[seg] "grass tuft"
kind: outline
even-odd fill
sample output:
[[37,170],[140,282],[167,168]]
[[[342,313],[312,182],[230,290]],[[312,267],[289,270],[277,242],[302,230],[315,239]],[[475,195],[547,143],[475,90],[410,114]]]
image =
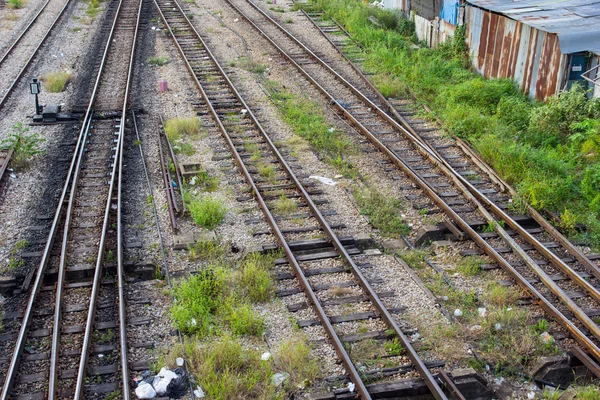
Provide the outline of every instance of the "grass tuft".
[[70,72],[62,71],[56,71],[58,72],[47,73],[40,78],[44,83],[44,88],[49,92],[56,93],[64,91],[66,86],[72,78],[72,74]]
[[404,223],[401,214],[403,207],[401,202],[374,189],[361,189],[357,188],[352,192],[359,206],[360,213],[368,216],[371,224],[380,231],[381,235],[387,237],[397,238],[410,232],[410,227]]
[[197,197],[187,193],[185,197],[187,207],[194,222],[198,225],[208,229],[213,229],[222,222],[227,211],[225,205],[219,200],[211,196]]
[[283,193],[276,201],[275,199],[274,206],[275,212],[281,215],[288,215],[296,212],[298,207],[296,202],[292,199],[285,196]]
[[170,141],[174,142],[184,137],[197,135],[200,131],[200,123],[199,119],[194,117],[188,118],[173,118],[166,121],[164,128],[166,134]]
[[23,0],[8,0],[6,4],[8,8],[15,9],[22,9],[25,3]]
[[168,57],[164,56],[159,56],[161,57],[151,57],[146,60],[146,61],[149,65],[156,66],[162,66],[167,64],[171,61]]

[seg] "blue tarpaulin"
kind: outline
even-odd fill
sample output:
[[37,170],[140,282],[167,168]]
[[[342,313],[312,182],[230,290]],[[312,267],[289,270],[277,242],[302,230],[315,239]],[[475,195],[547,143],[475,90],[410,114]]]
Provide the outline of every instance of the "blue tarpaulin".
[[457,23],[457,19],[459,3],[455,0],[443,0],[442,7],[440,13],[440,18],[454,25],[458,24]]

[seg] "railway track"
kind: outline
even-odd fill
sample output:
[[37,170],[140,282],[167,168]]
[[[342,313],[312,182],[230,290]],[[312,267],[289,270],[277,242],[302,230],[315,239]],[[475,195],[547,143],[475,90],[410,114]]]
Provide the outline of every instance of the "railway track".
[[46,41],[71,3],[71,0],[47,0],[40,9],[13,42],[9,45],[0,58],[0,74],[3,78],[0,88],[0,108],[4,105]]
[[402,173],[398,178],[408,192],[419,189],[422,194],[412,194],[409,198],[417,208],[443,212],[446,217],[446,226],[459,237],[465,236],[474,241],[478,248],[464,254],[485,254],[508,273],[547,313],[561,325],[585,348],[596,357],[600,357],[600,328],[591,318],[600,313],[600,294],[597,289],[600,270],[594,263],[532,210],[528,209],[529,215],[519,215],[511,209],[514,194],[480,162],[474,164],[455,143],[429,129],[411,125],[406,117],[392,111],[378,92],[374,91],[371,84],[349,68],[347,60],[337,56],[332,60],[325,60],[300,41],[265,11],[251,1],[226,0],[228,4],[259,32],[291,64],[329,100],[335,109],[384,155],[391,165],[387,172],[393,174]]
[[[341,238],[329,224],[317,205],[319,199],[312,199],[319,194],[310,188],[279,151],[216,60],[177,2],[165,0],[154,0],[155,4],[201,94],[209,116],[214,121],[256,200],[284,252],[292,272],[290,276],[297,280],[318,318],[306,326],[321,325],[361,398],[370,399],[369,391],[335,327],[345,322],[363,319],[377,319],[385,329],[390,329],[394,338],[402,344],[405,354],[424,381],[435,398],[442,399],[447,398],[438,379],[448,378],[446,374],[433,375],[412,346],[410,341],[399,327],[392,314],[398,311],[387,308],[363,271],[366,266],[357,264],[351,256],[356,252],[347,250]],[[302,230],[306,235],[322,230],[333,249],[326,255],[312,256],[300,255],[294,250],[295,244],[289,238],[295,230],[289,228],[290,218],[277,209],[276,203],[281,199],[293,202],[297,211],[296,216],[303,215],[315,224]],[[329,299],[323,288],[315,288],[308,277],[317,274],[328,274],[342,285],[351,286],[357,295],[335,300]],[[362,315],[346,317],[331,314],[337,304],[360,303],[365,311]],[[273,167],[276,172],[268,179],[260,174],[260,163]],[[325,258],[330,268],[319,268]]]
[[[9,367],[3,375],[2,399],[15,398],[41,399],[62,397],[87,398],[104,398],[107,394],[120,391],[124,399],[129,398],[129,376],[127,360],[126,318],[123,286],[124,273],[123,269],[121,211],[123,141],[133,63],[142,2],[138,0],[120,0],[102,57],[93,91],[80,131],[70,168],[44,249],[40,254],[40,262],[29,299],[23,306],[4,318],[8,333],[1,337],[2,356],[13,355],[2,362]],[[104,277],[105,267],[116,268],[115,278]]]

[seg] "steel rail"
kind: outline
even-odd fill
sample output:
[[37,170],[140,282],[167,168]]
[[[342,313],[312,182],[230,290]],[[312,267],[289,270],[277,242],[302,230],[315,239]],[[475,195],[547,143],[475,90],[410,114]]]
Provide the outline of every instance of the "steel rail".
[[46,1],[24,29],[23,30],[4,54],[0,58],[0,66],[11,53],[21,40],[28,32],[31,27],[43,12],[51,0],[46,0]]
[[[478,244],[481,248],[516,280],[518,284],[531,293],[542,303],[543,308],[571,333],[581,344],[595,354],[600,355],[600,348],[593,342],[524,278],[521,274],[480,237],[478,233],[440,198],[430,185],[419,177],[412,168],[396,155],[348,112],[342,105],[305,70],[237,7],[229,0],[225,0],[264,37],[322,93],[326,96],[337,109],[350,121],[378,148],[397,166],[402,170],[443,210]],[[393,126],[415,143],[418,149],[426,153],[431,161],[456,184],[459,189],[478,209],[483,215],[487,222],[495,224],[496,229],[500,235],[509,245],[525,262],[540,279],[577,317],[582,324],[598,337],[600,329],[585,313],[520,247],[497,222],[485,208],[462,183],[462,177],[454,175],[443,164],[434,153],[417,138],[410,139],[412,135],[399,124],[325,63],[264,12],[251,2],[247,1],[270,21],[277,26],[327,68],[365,103]]]
[[[95,271],[89,308],[76,383],[74,399],[79,400],[83,398],[87,364],[89,358],[90,348],[95,320],[96,303],[101,284],[106,234],[109,224],[112,200],[112,195],[115,185],[115,178],[118,169],[118,189],[117,218],[118,234],[117,238],[118,266],[119,327],[123,397],[126,400],[130,398],[127,356],[126,318],[124,301],[123,260],[123,248],[121,215],[122,165],[124,136],[129,93],[133,75],[134,59],[141,15],[143,0],[139,0],[137,16],[131,46],[128,69],[123,101],[116,157],[111,175],[112,179],[108,193],[99,251]],[[118,18],[119,12],[117,12],[115,22]],[[109,40],[107,47],[111,44]]]
[[[294,183],[321,226],[350,269],[386,324],[396,333],[402,342],[415,366],[436,398],[441,399],[447,398],[438,384],[420,358],[387,309],[354,262],[304,188],[272,141],[210,51],[177,2],[175,2],[185,19],[204,47],[209,56],[242,106],[246,109],[255,126],[261,134],[290,178]],[[368,393],[340,341],[304,274],[277,225],[258,189],[243,162],[220,120],[209,99],[196,77],[174,35],[172,35],[187,65],[220,127],[237,163],[251,186],[252,190],[285,252],[296,271],[296,274],[334,344],[336,351],[344,363],[349,373],[363,398],[371,398]],[[157,4],[165,25],[172,31],[162,12]]]
[[[318,28],[321,33],[345,60],[353,71],[359,76],[362,82],[368,86],[383,104],[387,110],[402,126],[399,127],[404,135],[409,135],[408,139],[413,140],[426,151],[425,156],[429,158],[433,156],[450,172],[460,179],[467,189],[481,201],[489,206],[495,214],[499,215],[521,236],[538,251],[551,261],[553,265],[561,270],[574,280],[595,298],[600,300],[600,294],[597,289],[590,285],[559,258],[542,244],[492,201],[485,196],[456,171],[435,148],[429,145],[412,127],[408,122],[379,91],[362,72],[325,33],[321,28],[303,9],[303,14]],[[578,249],[531,206],[527,204],[527,212],[537,223],[545,229],[547,233],[557,241],[589,271],[600,280],[600,268],[593,263],[582,251]],[[459,138],[455,138],[461,148],[479,168],[483,170],[494,183],[510,193],[513,197],[518,196],[514,189],[505,182]],[[256,9],[278,26],[280,30],[285,31],[287,36],[308,51],[313,58],[336,74],[336,78],[340,79],[348,87],[356,93],[360,91],[343,78],[324,61],[305,46],[287,30],[281,26],[265,12],[253,3],[249,1]],[[368,106],[378,107],[375,103]],[[353,40],[348,32],[343,31]],[[389,117],[383,116],[390,123]],[[334,21],[342,29],[341,25]],[[366,96],[362,96],[367,100],[369,100]]]
[[15,78],[6,92],[0,100],[0,109],[2,108],[13,90],[21,79],[32,62],[37,53],[48,37],[50,36],[51,32],[56,25],[58,21],[63,15],[67,8],[71,4],[71,0],[66,0],[65,4],[47,31],[44,36],[36,47],[32,52],[25,64],[20,71],[16,79]]
[[[443,162],[448,169],[454,170],[437,149],[428,144],[421,136],[395,108],[386,97],[381,94],[380,92],[364,74],[329,37],[323,30],[305,10],[301,10],[304,16],[309,19],[322,35],[337,51],[340,56],[347,62],[350,67],[373,92],[382,103],[391,115],[395,118],[414,136]],[[534,208],[527,204],[527,214],[546,230],[549,235],[557,241],[574,257],[597,278],[600,279],[600,268],[593,263],[582,251],[577,248],[563,235],[555,228]],[[492,169],[463,141],[459,138],[453,137],[463,152],[497,185],[502,189],[509,192],[513,197],[518,197],[516,191],[509,185]],[[513,227],[513,229],[524,236],[529,243],[533,245],[548,258],[552,258],[554,265],[564,271],[570,276],[576,276],[573,272],[569,271],[570,267],[565,266],[563,262],[555,258],[554,254],[550,255],[546,247],[534,238],[518,224],[518,228]],[[474,195],[479,197],[481,193],[473,186],[466,186]],[[485,203],[496,204],[486,198],[479,198]],[[515,221],[507,214],[501,218]],[[348,32],[344,30],[345,34],[353,40]],[[338,27],[342,28],[338,23],[334,21]]]
[[74,155],[70,165],[69,170],[57,207],[45,247],[43,251],[41,260],[36,273],[36,278],[34,282],[24,315],[20,330],[15,343],[15,347],[13,352],[0,397],[3,400],[7,400],[12,389],[21,359],[21,355],[26,342],[26,338],[28,333],[33,316],[33,307],[38,294],[42,287],[45,273],[59,226],[63,218],[62,214],[76,166],[76,162],[79,154],[82,150],[84,141],[84,132],[86,129],[86,124],[90,124],[90,118],[85,117],[74,151]]

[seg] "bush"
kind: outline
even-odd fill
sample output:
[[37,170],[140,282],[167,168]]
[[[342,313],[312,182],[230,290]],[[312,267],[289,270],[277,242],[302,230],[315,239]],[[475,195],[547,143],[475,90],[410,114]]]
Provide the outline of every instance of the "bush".
[[189,118],[173,118],[166,121],[164,128],[166,134],[170,141],[174,142],[182,138],[182,136],[192,136],[197,135],[200,131],[200,122],[198,118],[193,117]]
[[213,229],[222,222],[227,210],[220,200],[210,196],[199,198],[189,194],[186,194],[186,204],[192,218],[196,224],[208,229]]
[[58,71],[56,72],[48,73],[42,76],[41,79],[44,83],[45,89],[49,92],[56,93],[64,91],[65,87],[71,79],[72,75],[70,72],[62,71]]
[[40,149],[40,144],[46,141],[37,134],[27,134],[30,128],[24,127],[22,123],[17,123],[12,127],[13,131],[8,136],[8,137],[0,142],[0,148],[5,149],[13,150],[13,154],[10,162],[18,169],[26,167],[32,158],[36,155],[44,153],[44,151]]

